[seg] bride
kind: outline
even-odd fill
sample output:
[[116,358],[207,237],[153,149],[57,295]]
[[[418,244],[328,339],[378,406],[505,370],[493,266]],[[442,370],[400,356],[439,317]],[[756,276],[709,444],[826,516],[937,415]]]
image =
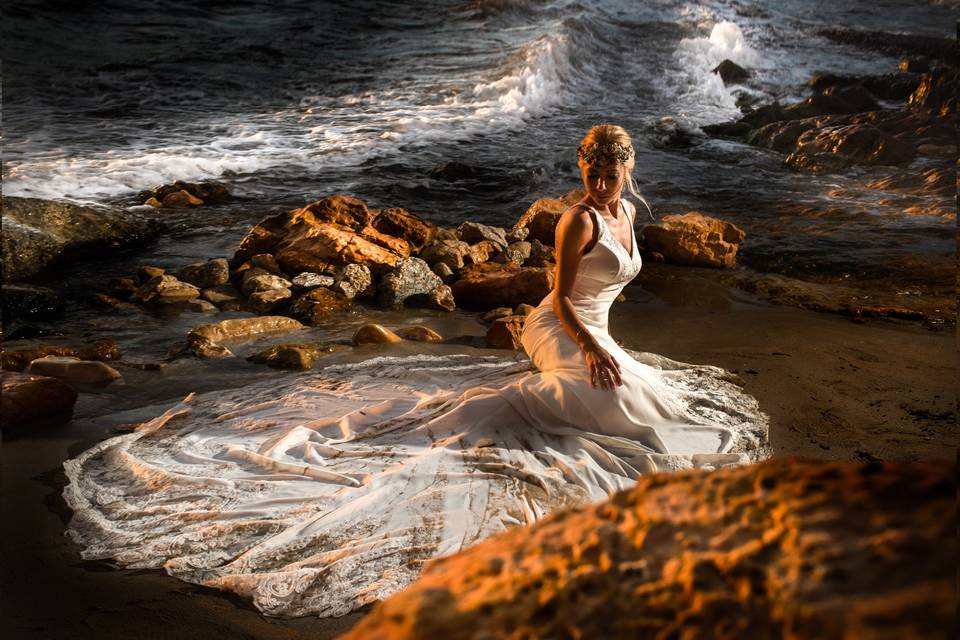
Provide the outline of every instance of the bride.
[[629,136],[621,127],[600,124],[589,131],[578,151],[586,197],[562,215],[557,228],[556,287],[526,319],[521,341],[528,357],[479,356],[452,349],[435,355],[378,357],[355,363],[332,364],[313,372],[189,398],[130,433],[104,441],[64,465],[69,481],[63,496],[75,512],[68,531],[89,559],[108,559],[130,568],[161,567],[180,579],[237,593],[271,616],[338,616],[390,595],[415,580],[428,560],[457,551],[512,526],[528,524],[555,510],[605,498],[611,492],[631,486],[639,474],[692,467],[715,467],[757,459],[766,439],[766,417],[721,368],[691,365],[621,348],[608,333],[608,313],[613,300],[642,267],[633,230],[634,207],[619,197],[625,185],[637,196],[631,175],[635,156]]

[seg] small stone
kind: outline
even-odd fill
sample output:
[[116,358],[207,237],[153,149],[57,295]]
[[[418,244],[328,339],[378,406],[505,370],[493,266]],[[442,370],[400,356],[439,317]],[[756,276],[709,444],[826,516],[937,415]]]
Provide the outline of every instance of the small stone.
[[505,251],[495,258],[497,262],[512,262],[522,266],[531,255],[532,249],[532,243],[524,241],[519,241],[508,245]]
[[444,284],[430,291],[428,295],[428,300],[427,307],[431,309],[447,311],[453,311],[456,307],[455,301],[451,287]]
[[107,289],[110,295],[118,300],[125,301],[129,300],[138,287],[137,282],[131,278],[114,278],[107,282]]
[[170,275],[159,275],[149,280],[136,290],[131,297],[131,301],[140,304],[166,304],[199,297],[200,293],[199,289],[192,285],[185,283]]
[[287,290],[288,294],[292,283],[284,278],[271,274],[262,274],[245,279],[242,288],[244,294],[250,296],[257,292],[273,290]]
[[406,340],[425,342],[439,342],[443,339],[441,335],[430,328],[419,325],[415,325],[400,328],[396,332],[397,335]]
[[228,357],[234,354],[218,343],[224,340],[242,338],[266,333],[290,331],[303,328],[302,324],[294,319],[281,316],[257,316],[259,317],[231,319],[215,323],[196,326],[187,334],[188,348],[201,357]]
[[240,302],[240,294],[231,284],[224,284],[208,288],[201,291],[201,298],[217,306],[221,306],[229,302]]
[[292,281],[294,288],[300,290],[310,290],[319,287],[329,287],[333,285],[336,279],[329,275],[320,274],[309,272],[303,272],[295,277]]
[[252,312],[262,315],[271,313],[293,297],[290,289],[268,289],[254,292],[247,300],[247,305]]
[[227,283],[229,279],[229,268],[228,261],[223,258],[217,258],[205,262],[195,263],[181,268],[177,274],[178,279],[193,285],[201,289],[209,288]]
[[373,279],[371,271],[367,266],[358,264],[348,264],[338,271],[336,275],[335,280],[331,288],[349,298],[353,298],[363,294],[371,287]]
[[513,315],[513,310],[509,307],[498,307],[484,313],[479,318],[480,322],[484,324],[490,324],[500,318]]
[[378,301],[381,306],[391,308],[400,308],[406,305],[414,306],[428,302],[428,294],[434,289],[440,286],[444,286],[442,281],[436,274],[432,272],[427,262],[419,258],[411,257],[402,259],[397,268],[383,277],[378,288]]
[[506,235],[506,239],[508,243],[513,243],[523,241],[529,236],[530,230],[526,227],[518,227],[510,230]]
[[182,190],[170,193],[165,196],[162,201],[162,207],[167,208],[185,208],[193,206],[199,206],[204,204],[202,200],[194,196],[185,190]]
[[456,232],[459,239],[470,244],[475,244],[485,240],[490,241],[498,245],[501,249],[506,247],[508,243],[506,239],[506,230],[502,228],[483,224],[471,221],[466,221],[457,228]]
[[137,280],[141,285],[158,276],[161,276],[165,274],[165,270],[161,268],[152,266],[143,265],[138,268],[137,275]]
[[155,208],[160,208],[164,205],[156,198],[151,196],[144,204],[148,205]]
[[291,307],[291,314],[312,326],[317,326],[334,314],[341,313],[351,308],[351,300],[339,293],[323,287],[318,287],[297,298]]
[[259,363],[266,364],[273,368],[300,370],[312,369],[323,353],[317,344],[292,343],[276,345],[249,357],[248,360]]
[[431,268],[434,273],[440,277],[444,284],[450,284],[456,277],[455,273],[450,267],[450,266],[443,262],[436,262]]
[[496,442],[490,438],[481,438],[476,441],[477,442],[473,445],[478,448],[483,448],[495,446]]
[[360,327],[355,333],[352,339],[352,344],[357,345],[375,343],[392,343],[399,342],[403,339],[392,331],[378,324],[368,324]]
[[252,266],[261,268],[270,273],[276,275],[283,275],[279,265],[273,255],[265,253],[261,253],[251,257],[250,262]]
[[522,303],[516,307],[514,311],[514,315],[526,316],[533,312],[535,308],[534,306],[526,303]]

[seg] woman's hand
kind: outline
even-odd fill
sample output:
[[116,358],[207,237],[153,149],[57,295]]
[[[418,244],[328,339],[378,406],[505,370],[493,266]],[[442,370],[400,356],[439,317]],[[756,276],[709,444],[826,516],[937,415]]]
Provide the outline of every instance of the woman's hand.
[[623,385],[619,363],[602,347],[601,347],[592,336],[581,344],[581,348],[584,350],[586,362],[590,378],[591,385],[606,390],[611,390],[615,387]]

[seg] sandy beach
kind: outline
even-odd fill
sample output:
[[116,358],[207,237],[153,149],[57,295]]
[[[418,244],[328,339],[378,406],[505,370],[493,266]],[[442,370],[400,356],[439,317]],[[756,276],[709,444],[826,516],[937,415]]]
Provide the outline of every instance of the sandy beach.
[[[626,300],[613,306],[610,331],[627,348],[652,351],[677,360],[715,365],[736,373],[771,418],[770,444],[773,455],[794,455],[823,460],[928,460],[953,458],[960,441],[954,419],[955,341],[951,331],[933,331],[908,323],[885,320],[853,321],[846,317],[771,305],[695,276],[685,277],[681,268],[669,283],[656,279],[640,279],[625,290]],[[62,535],[70,515],[60,496],[64,481],[61,462],[114,432],[102,423],[76,420],[65,426],[12,433],[0,449],[3,486],[17,490],[4,492],[2,591],[4,638],[332,638],[354,626],[364,612],[336,619],[305,618],[290,620],[267,619],[245,602],[168,577],[161,571],[117,570],[105,563],[80,561],[78,548]],[[470,316],[458,312],[458,327]],[[476,336],[486,329],[476,322]]]

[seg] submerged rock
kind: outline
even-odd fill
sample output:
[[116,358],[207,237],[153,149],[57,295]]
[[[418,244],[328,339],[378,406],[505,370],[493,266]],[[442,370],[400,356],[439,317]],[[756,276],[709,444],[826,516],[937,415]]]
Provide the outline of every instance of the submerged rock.
[[690,471],[641,475],[633,488],[615,493],[608,501],[566,509],[427,564],[416,582],[378,604],[344,639],[475,638],[479,628],[485,637],[570,638],[948,638],[955,620],[955,536],[957,521],[953,468],[947,463],[829,463],[776,458],[762,463],[712,471]]
[[727,268],[735,266],[738,246],[745,236],[743,231],[731,223],[706,216],[698,212],[664,216],[660,224],[646,225],[641,232],[641,241],[647,251],[654,251],[660,253],[670,262],[684,265]]
[[112,361],[120,360],[122,356],[121,352],[115,341],[111,339],[104,339],[85,346],[40,346],[9,351],[3,351],[0,355],[0,361],[4,370],[22,371],[34,360],[48,356],[57,356],[77,358],[81,360]]
[[249,357],[248,360],[267,365],[274,368],[300,370],[310,370],[322,356],[333,351],[333,347],[310,343],[290,343],[277,345]]
[[402,339],[399,335],[379,324],[372,323],[361,326],[354,334],[351,342],[355,345],[378,343],[393,343],[400,342]]
[[[158,206],[168,207],[197,206],[219,204],[227,201],[232,197],[225,185],[212,181],[193,183],[176,180],[172,184],[158,186],[138,193],[139,202]],[[151,198],[155,202],[150,202]]]
[[420,325],[413,325],[400,328],[396,332],[397,335],[406,340],[425,342],[439,342],[443,339],[441,335],[428,327]]
[[37,319],[52,318],[62,315],[66,307],[65,299],[61,293],[47,287],[20,283],[5,283],[2,288],[2,309],[4,320],[9,320],[15,318],[28,318]]
[[138,213],[102,207],[83,206],[67,203],[39,199],[6,196],[1,199],[3,224],[2,243],[3,282],[23,281],[55,266],[64,264],[76,258],[96,253],[102,256],[109,256],[119,248],[142,244],[155,238],[162,228],[159,222]]
[[26,369],[27,375],[35,375],[53,377],[74,385],[104,385],[121,378],[120,374],[117,370],[102,362],[94,360],[83,360],[72,357],[51,355],[33,360]]
[[0,428],[5,430],[31,423],[70,420],[77,397],[77,392],[61,380],[49,377],[4,371],[0,375],[2,382],[2,390],[0,398]]
[[191,329],[187,336],[188,347],[197,355],[201,357],[228,357],[233,355],[227,348],[220,345],[221,341],[234,340],[272,332],[285,332],[304,328],[303,324],[294,319],[281,316],[259,316],[250,318],[231,319],[212,324],[201,325]]
[[142,304],[161,305],[200,297],[200,292],[197,287],[183,282],[172,276],[166,275],[160,275],[149,280],[135,291],[130,298],[131,302]]

